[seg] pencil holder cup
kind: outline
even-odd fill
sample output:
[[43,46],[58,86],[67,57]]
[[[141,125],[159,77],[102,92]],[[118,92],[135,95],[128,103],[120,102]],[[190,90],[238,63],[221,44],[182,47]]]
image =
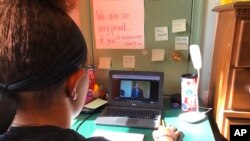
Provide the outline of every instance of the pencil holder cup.
[[181,77],[181,99],[182,105],[181,103],[182,109],[182,110],[186,112],[191,111],[196,111],[196,106],[197,98],[196,100],[197,88],[197,75],[195,74],[182,74]]

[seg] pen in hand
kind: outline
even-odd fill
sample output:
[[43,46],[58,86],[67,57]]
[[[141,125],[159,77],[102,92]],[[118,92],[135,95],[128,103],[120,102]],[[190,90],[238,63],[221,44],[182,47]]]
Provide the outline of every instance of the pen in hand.
[[173,126],[169,125],[167,127],[163,118],[161,121],[161,126],[157,129],[159,130],[155,130],[152,135],[153,135],[153,137],[154,141],[176,141],[178,138],[181,132],[180,131],[176,131],[178,130]]
[[161,127],[162,125],[162,127],[166,127],[166,125],[164,119],[162,119]]

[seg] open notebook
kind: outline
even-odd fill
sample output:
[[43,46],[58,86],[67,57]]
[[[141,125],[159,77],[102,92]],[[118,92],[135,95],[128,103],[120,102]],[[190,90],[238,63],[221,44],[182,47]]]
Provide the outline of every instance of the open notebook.
[[115,131],[99,130],[95,130],[95,131],[92,136],[93,137],[103,137],[108,140],[111,141],[143,141],[144,137],[144,134],[133,133],[119,132]]
[[161,118],[161,113],[163,105],[162,90],[163,92],[163,79],[164,75],[163,72],[157,72],[135,71],[129,71],[111,70],[109,73],[109,89],[108,104],[102,112],[98,117],[95,122],[97,124],[113,125],[120,126],[138,127],[147,128],[158,128],[160,124]]

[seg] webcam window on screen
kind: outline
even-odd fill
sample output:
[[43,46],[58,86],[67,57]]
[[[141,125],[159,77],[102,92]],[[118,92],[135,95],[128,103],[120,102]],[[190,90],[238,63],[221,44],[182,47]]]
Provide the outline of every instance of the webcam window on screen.
[[133,78],[128,78],[132,76],[130,75],[113,75],[112,80],[112,88],[111,90],[112,98],[114,101],[129,102],[137,102],[150,103],[154,103],[158,102],[159,85],[160,77],[158,76],[148,76],[134,75]]

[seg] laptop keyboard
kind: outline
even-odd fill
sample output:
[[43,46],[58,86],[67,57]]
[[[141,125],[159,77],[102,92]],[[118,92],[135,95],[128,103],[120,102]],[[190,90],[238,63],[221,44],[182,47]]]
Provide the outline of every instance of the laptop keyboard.
[[157,119],[157,116],[159,116],[160,112],[155,110],[149,110],[141,109],[137,109],[121,108],[113,108],[109,107],[107,110],[105,115],[103,116],[110,116],[125,117],[134,118],[151,119]]

